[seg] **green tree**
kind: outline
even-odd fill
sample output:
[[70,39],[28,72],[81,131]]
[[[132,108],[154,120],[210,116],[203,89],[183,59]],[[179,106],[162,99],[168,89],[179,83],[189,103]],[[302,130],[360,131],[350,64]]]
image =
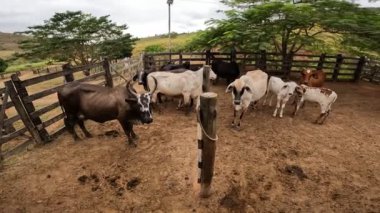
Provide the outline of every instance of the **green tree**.
[[0,59],[0,73],[3,73],[8,67],[8,63],[4,60],[1,58]]
[[44,21],[44,25],[31,26],[28,31],[22,33],[29,35],[29,39],[21,42],[21,47],[25,52],[20,56],[27,57],[45,59],[50,58],[56,60],[73,62],[77,65],[82,65],[96,62],[102,57],[118,58],[128,56],[130,56],[132,51],[135,40],[130,34],[123,34],[127,27],[126,25],[118,25],[109,20],[109,16],[94,17],[90,14],[86,14],[80,11],[68,11],[63,13],[56,13],[51,19]]
[[[246,0],[224,0],[223,2],[233,9],[225,11],[227,18],[219,20],[209,20],[210,27],[191,42],[188,46],[192,47],[207,46],[229,49],[233,46],[239,49],[249,51],[262,49],[271,50],[280,53],[283,59],[283,66],[288,56],[306,47],[310,47],[317,44],[321,45],[325,44],[323,33],[337,34],[346,43],[353,42],[356,38],[356,44],[360,44],[361,48],[370,47],[369,45],[379,40],[379,12],[370,12],[368,8],[360,8],[355,4],[346,1],[332,0],[317,1],[310,3],[294,4],[288,1],[268,1]],[[366,42],[369,38],[372,42]]]

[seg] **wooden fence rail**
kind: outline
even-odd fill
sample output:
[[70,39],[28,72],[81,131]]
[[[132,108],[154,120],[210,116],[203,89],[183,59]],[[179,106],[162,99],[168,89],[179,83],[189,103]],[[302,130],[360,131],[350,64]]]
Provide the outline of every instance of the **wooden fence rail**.
[[238,52],[232,51],[229,53],[213,52],[209,51],[189,53],[188,52],[164,53],[153,53],[145,54],[144,61],[144,65],[145,69],[153,68],[158,69],[163,65],[169,62],[170,57],[172,63],[177,63],[185,61],[190,61],[192,67],[197,67],[206,64],[210,64],[217,59],[229,62],[236,61],[243,69],[246,67],[252,67],[261,69],[272,75],[277,75],[287,79],[296,77],[302,68],[323,69],[327,74],[327,79],[333,81],[347,81],[356,82],[362,77],[362,72],[366,71],[366,57],[359,57],[345,56],[341,54],[335,55],[328,55],[324,53],[320,55],[312,54],[289,54],[284,58],[281,54],[268,52],[262,50],[258,52]]
[[[12,75],[10,80],[5,83],[5,87],[0,89],[0,94],[2,98],[2,102],[0,106],[0,139],[0,157],[9,155],[20,149],[19,147],[24,147],[32,142],[39,144],[47,143],[60,135],[65,131],[65,127],[56,123],[62,120],[65,116],[61,109],[57,109],[60,105],[56,97],[52,96],[63,87],[65,83],[70,82],[75,80],[79,82],[91,82],[95,84],[113,87],[113,76],[110,62],[106,59],[101,62],[78,67],[72,67],[66,64],[62,66],[62,71],[59,71],[23,80],[20,79],[17,74]],[[5,144],[24,134],[27,140],[12,150],[2,151],[1,146]],[[40,91],[36,91],[42,85],[52,85],[51,87]],[[128,71],[142,67],[142,65],[136,65],[132,64]],[[90,71],[90,76],[85,76],[79,72],[82,71]],[[16,129],[12,126],[16,123],[23,124]],[[126,70],[121,70],[121,74],[127,74]],[[130,74],[127,78],[133,78]],[[13,115],[8,116],[11,111]],[[48,128],[54,125],[54,128]],[[41,100],[44,103],[41,105]]]

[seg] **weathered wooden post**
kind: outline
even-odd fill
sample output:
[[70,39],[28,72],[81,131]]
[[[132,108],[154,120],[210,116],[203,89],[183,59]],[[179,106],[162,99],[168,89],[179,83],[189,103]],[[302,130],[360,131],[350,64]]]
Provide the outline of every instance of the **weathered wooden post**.
[[[29,95],[26,88],[22,83],[22,82],[17,75],[13,74],[11,77],[12,82],[17,92],[17,94],[21,101],[23,106],[27,112],[28,116],[32,113],[35,112],[35,108],[33,103],[32,100],[27,100],[27,99]],[[46,130],[43,126],[42,120],[38,117],[30,117],[31,120],[33,124],[37,129],[39,135],[43,142],[50,142],[51,140],[50,136]],[[11,90],[12,89],[8,88],[9,91],[12,98]]]
[[103,62],[103,66],[105,73],[105,78],[106,82],[105,86],[107,87],[111,87],[112,89],[113,85],[113,82],[112,75],[110,71],[110,64],[108,58],[105,58]]
[[203,198],[209,197],[211,193],[211,186],[214,168],[216,145],[216,141],[218,140],[216,132],[216,118],[217,114],[216,109],[217,98],[217,94],[212,92],[203,93],[200,97],[200,107],[197,113],[198,122],[197,126],[198,140],[198,167],[199,177],[198,181],[201,185],[201,187],[199,195]]
[[205,92],[209,92],[210,90],[210,79],[209,81],[210,77],[209,78],[210,74],[210,66],[208,65],[204,65],[203,70],[203,76],[202,91]]
[[183,62],[183,57],[182,52],[179,52],[179,64],[182,64]]
[[338,54],[336,57],[336,62],[333,72],[332,79],[333,81],[337,81],[340,69],[344,59],[342,54]]
[[357,66],[355,70],[354,76],[354,80],[352,81],[357,82],[361,79],[360,78],[361,74],[365,64],[366,60],[364,56],[361,56],[358,61]]
[[[19,115],[25,126],[31,134],[37,144],[41,144],[43,143],[43,139],[35,124],[29,115],[27,108],[23,103],[21,99],[22,96],[19,97],[18,92],[15,88],[12,81],[8,81],[4,83],[9,93],[9,97],[10,97],[13,103],[15,108]],[[47,137],[48,135],[46,131]],[[43,129],[43,130],[47,131],[44,129]],[[46,135],[43,136],[46,137]]]
[[207,49],[205,53],[206,55],[205,61],[206,65],[210,65],[211,63],[211,50],[209,49]]
[[236,62],[236,50],[234,47],[231,49],[230,56],[230,63],[235,62]]
[[325,63],[326,54],[324,53],[320,55],[317,67],[317,70],[322,70],[323,69],[324,61]]
[[5,89],[5,93],[3,98],[3,102],[1,106],[0,117],[0,163],[3,159],[2,152],[2,146],[3,142],[2,139],[4,126],[4,120],[6,117],[6,116],[5,112],[8,98],[8,94],[9,94],[6,88]]
[[266,72],[267,69],[266,64],[267,64],[266,59],[266,50],[261,50],[260,53],[260,57],[258,65],[258,68]]

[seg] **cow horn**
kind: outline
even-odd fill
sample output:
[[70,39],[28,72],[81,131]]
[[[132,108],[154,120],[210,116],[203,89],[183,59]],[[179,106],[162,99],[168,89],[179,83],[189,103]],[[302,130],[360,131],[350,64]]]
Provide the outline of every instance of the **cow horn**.
[[131,81],[132,80],[128,81],[127,86],[129,92],[136,97],[137,97],[137,94],[133,87],[133,83],[131,86]]
[[151,78],[152,77],[155,83],[155,87],[154,90],[149,92],[149,94],[153,94],[157,88],[158,85],[157,80],[152,74]]

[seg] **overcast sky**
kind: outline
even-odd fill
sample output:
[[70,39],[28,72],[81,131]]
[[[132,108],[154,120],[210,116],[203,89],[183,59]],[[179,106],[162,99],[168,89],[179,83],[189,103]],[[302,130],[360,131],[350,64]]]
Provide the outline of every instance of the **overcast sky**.
[[[109,15],[111,20],[120,24],[127,24],[129,28],[128,32],[137,37],[142,37],[160,34],[167,33],[168,29],[168,11],[167,0],[0,0],[0,32],[13,32],[26,30],[27,26],[31,26],[41,24],[46,20],[53,16],[55,12],[59,12],[81,10],[87,13],[90,13],[96,16]],[[217,0],[174,0],[172,7],[172,31],[179,32],[191,32],[197,30],[206,28],[204,22],[212,18],[218,18],[222,17],[222,13],[217,13],[217,10],[225,9],[224,5]],[[367,0],[361,0],[355,2],[362,2],[368,6]],[[371,6],[380,6],[380,0]]]

